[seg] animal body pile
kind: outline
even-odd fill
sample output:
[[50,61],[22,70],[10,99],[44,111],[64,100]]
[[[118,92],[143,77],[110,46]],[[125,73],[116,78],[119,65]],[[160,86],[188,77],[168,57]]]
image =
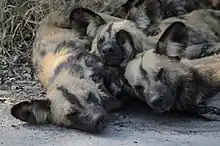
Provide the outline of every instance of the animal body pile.
[[[161,113],[172,111],[185,112],[192,114],[199,115],[210,120],[220,120],[220,97],[216,96],[220,90],[220,56],[218,55],[220,51],[220,17],[219,2],[216,0],[203,0],[201,1],[195,0],[146,0],[128,0],[120,3],[113,1],[106,7],[99,11],[86,7],[81,3],[72,2],[51,13],[43,20],[38,29],[33,44],[32,62],[36,73],[39,79],[48,92],[45,98],[19,102],[11,108],[11,114],[16,118],[22,121],[36,124],[41,123],[48,123],[95,133],[103,131],[107,125],[107,117],[109,112],[117,112],[123,107],[126,100],[137,98],[146,103],[151,109]],[[116,4],[119,7],[113,11],[107,11]]]

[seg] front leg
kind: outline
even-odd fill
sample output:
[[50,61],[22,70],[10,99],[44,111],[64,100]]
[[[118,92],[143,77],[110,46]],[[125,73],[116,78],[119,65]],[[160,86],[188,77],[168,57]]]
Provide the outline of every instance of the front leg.
[[189,112],[187,113],[197,114],[207,119],[216,121],[220,121],[220,109],[212,106],[204,105],[188,105],[185,107],[185,111]]

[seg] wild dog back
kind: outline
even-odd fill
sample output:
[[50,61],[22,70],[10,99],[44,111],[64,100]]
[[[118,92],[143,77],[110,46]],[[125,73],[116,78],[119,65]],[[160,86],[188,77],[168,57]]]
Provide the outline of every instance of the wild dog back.
[[[196,10],[192,12],[182,16],[169,18],[162,21],[159,26],[160,32],[155,36],[150,36],[147,38],[148,42],[152,42],[155,41],[155,46],[151,49],[163,49],[173,47],[179,48],[181,51],[181,48],[185,48],[185,54],[183,54],[183,57],[190,59],[200,58],[203,57],[215,54],[215,53],[219,53],[220,29],[218,25],[220,22],[220,11],[216,10],[209,9],[205,10]],[[149,44],[149,48],[153,45]],[[146,43],[145,46],[148,46]]]

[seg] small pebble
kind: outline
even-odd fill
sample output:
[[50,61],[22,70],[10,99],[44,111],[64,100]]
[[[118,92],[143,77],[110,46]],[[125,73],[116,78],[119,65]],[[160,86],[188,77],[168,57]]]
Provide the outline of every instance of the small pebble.
[[16,125],[11,125],[11,127],[16,127]]
[[135,143],[139,143],[136,141],[132,142]]
[[120,127],[124,127],[124,125],[120,125]]
[[19,129],[19,126],[13,124],[13,125],[10,126],[17,129]]

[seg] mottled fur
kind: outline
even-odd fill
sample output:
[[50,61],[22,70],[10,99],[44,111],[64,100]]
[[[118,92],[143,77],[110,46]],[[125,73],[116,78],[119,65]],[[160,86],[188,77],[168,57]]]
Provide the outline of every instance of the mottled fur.
[[[32,60],[37,76],[46,89],[47,91],[46,99],[34,99],[30,101],[23,101],[13,106],[10,113],[15,117],[23,121],[33,123],[50,123],[91,132],[101,132],[106,126],[106,114],[121,107],[122,103],[107,90],[105,86],[107,84],[111,90],[117,89],[117,82],[120,82],[120,79],[116,80],[109,80],[109,76],[114,79],[116,79],[118,71],[116,72],[110,68],[105,68],[98,58],[98,57],[89,53],[90,49],[90,43],[87,38],[82,38],[80,33],[78,33],[80,28],[73,28],[74,20],[70,20],[73,10],[71,4],[67,9],[65,6],[63,10],[59,10],[48,15],[42,22],[37,32],[33,45],[33,55]],[[110,21],[112,17],[100,14],[104,17],[98,16],[104,21]],[[79,13],[79,10],[74,12]],[[117,95],[117,90],[115,95]]]
[[135,22],[138,28],[142,30],[146,35],[154,35],[158,33],[156,27],[157,29],[158,24],[162,21],[163,17],[163,6],[161,0],[127,0],[127,2],[122,5],[121,8],[116,10],[112,15],[121,18],[130,20]]
[[[220,120],[220,98],[218,94],[220,87],[220,66],[219,62],[220,56],[211,56],[193,60],[182,59],[182,60],[176,59],[183,55],[181,51],[177,52],[176,48],[168,48],[173,51],[161,50],[149,50],[144,52],[137,55],[135,59],[130,62],[127,66],[125,73],[125,77],[128,81],[128,82],[132,87],[136,94],[142,101],[147,102],[150,107],[155,110],[159,112],[165,112],[174,111],[185,112],[199,115],[211,120]],[[176,54],[171,53],[176,51]]]
[[149,20],[148,23],[151,24],[155,24],[155,22],[160,22],[160,21],[169,17],[180,16],[191,12],[195,10],[204,9],[211,9],[209,8],[215,9],[219,9],[219,0],[128,0],[122,4],[120,9],[117,10],[111,15],[116,16],[122,18],[128,18],[128,19],[136,21],[137,16],[140,11],[145,12],[145,21]]
[[[188,14],[177,17],[173,17],[163,20],[159,26],[160,32],[160,33],[155,36],[148,37],[148,40],[155,41],[155,45],[152,49],[159,48],[157,49],[162,49],[171,47],[176,47],[181,48],[181,46],[186,46],[184,53],[185,51],[184,57],[186,58],[193,59],[207,56],[212,55],[216,53],[219,53],[219,44],[218,44],[220,40],[220,30],[218,26],[220,22],[220,11],[216,10],[208,9],[204,9],[202,10],[196,10]],[[177,22],[178,23],[183,23],[178,26],[179,25],[173,25]],[[170,26],[174,26],[173,28]],[[149,44],[149,46],[151,45],[153,44]]]
[[[103,25],[96,25],[98,30],[96,34],[92,36],[93,40],[92,45],[92,49],[91,53],[95,54],[101,58],[103,63],[110,66],[118,66],[125,67],[128,62],[133,58],[136,53],[140,53],[144,50],[154,49],[177,48],[185,52],[181,58],[195,59],[203,57],[208,56],[219,53],[220,30],[218,26],[220,22],[220,11],[211,9],[204,9],[200,10],[196,10],[192,12],[178,17],[174,17],[168,18],[162,21],[153,31],[156,29],[156,33],[152,36],[147,36],[141,28],[137,26],[137,22],[133,22],[128,20],[124,20],[110,23],[106,24],[100,23]],[[155,10],[155,14],[159,14],[160,11]],[[141,20],[142,15],[137,15],[140,19]],[[157,8],[159,9],[159,5]]]
[[[169,51],[173,51],[168,48],[176,48],[177,51],[180,50],[184,52],[180,57],[183,58],[194,59],[212,55],[214,54],[218,54],[220,49],[219,47],[220,37],[220,30],[218,26],[220,22],[220,10],[205,9],[200,10],[196,10],[192,12],[178,17],[174,17],[168,18],[162,21],[158,27],[158,33],[154,36],[138,36],[142,38],[142,43],[145,48],[142,48],[142,50],[156,49],[160,49]],[[134,47],[135,47],[136,42],[131,40],[130,43],[131,45],[133,41]],[[136,48],[133,49],[136,50]]]
[[[78,20],[74,25],[80,30],[79,33],[90,38],[92,42],[92,47],[90,53],[99,56],[105,65],[107,64],[119,66],[124,66],[130,57],[131,59],[135,52],[141,52],[143,48],[148,48],[144,45],[151,42],[146,43],[146,35],[139,29],[135,23],[129,20],[121,19],[118,18],[113,21],[107,23],[100,18],[100,13],[95,12],[90,9],[83,8],[79,8],[75,9],[72,15],[72,20]],[[79,20],[80,17],[80,22]]]
[[204,9],[210,9],[208,8],[218,9],[218,6],[217,6],[219,2],[214,0],[161,0],[164,8],[164,13],[163,18],[165,19],[169,17],[178,16],[186,14],[191,12],[195,10]]

